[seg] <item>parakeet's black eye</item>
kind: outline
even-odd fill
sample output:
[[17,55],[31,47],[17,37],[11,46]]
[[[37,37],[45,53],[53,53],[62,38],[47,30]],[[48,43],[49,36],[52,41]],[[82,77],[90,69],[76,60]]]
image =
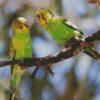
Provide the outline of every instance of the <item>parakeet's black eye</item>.
[[22,25],[18,27],[21,29],[24,27]]
[[47,16],[45,14],[41,13],[41,19],[46,20],[47,18]]
[[20,22],[16,23],[18,22],[14,23],[14,26],[18,28],[18,29],[22,29],[22,24]]
[[38,18],[40,18],[40,15],[37,15]]
[[27,26],[29,25],[25,24],[26,27],[29,27]]

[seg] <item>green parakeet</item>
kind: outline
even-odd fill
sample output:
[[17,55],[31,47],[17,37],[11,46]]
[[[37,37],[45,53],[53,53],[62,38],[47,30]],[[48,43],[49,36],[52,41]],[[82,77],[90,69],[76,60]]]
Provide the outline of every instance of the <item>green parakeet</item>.
[[[32,58],[32,40],[29,33],[29,25],[28,27],[27,22],[25,18],[21,17],[20,17],[16,19],[15,19],[12,24],[12,28],[11,26],[13,32],[11,45],[10,48],[10,53],[9,55],[12,60],[16,59],[25,58]],[[11,86],[12,92],[10,98],[10,100],[13,100],[15,95],[15,91],[18,84],[20,80],[20,78],[22,74],[22,73],[25,71],[21,69],[19,65],[16,65],[12,64],[11,71]]]
[[[51,35],[53,39],[57,41],[57,42],[63,46],[66,46],[64,45],[73,38],[80,39],[84,39],[85,35],[78,29],[78,27],[71,22],[67,20],[66,20],[61,17],[54,15],[51,11],[47,9],[41,8],[42,9],[38,9],[36,12],[36,14],[40,23],[49,34]],[[96,59],[99,59],[100,57],[100,56],[93,46],[92,45],[84,49],[84,52],[91,56],[92,57]]]

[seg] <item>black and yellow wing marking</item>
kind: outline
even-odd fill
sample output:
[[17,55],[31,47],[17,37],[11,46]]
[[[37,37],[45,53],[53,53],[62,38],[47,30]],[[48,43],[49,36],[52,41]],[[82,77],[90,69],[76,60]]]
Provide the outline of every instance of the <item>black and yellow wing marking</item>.
[[15,60],[16,51],[13,47],[13,43],[11,41],[10,49],[9,56],[12,61],[11,68],[11,77],[10,88],[11,92],[10,95],[9,100],[12,100],[14,92],[15,92],[15,89],[13,88],[12,81],[12,77],[13,73],[14,65],[13,61]]
[[68,19],[62,19],[62,21],[65,25],[74,30],[76,30],[80,32],[82,36],[83,35],[84,35],[82,31],[73,23],[72,22],[67,20]]
[[[13,43],[11,42],[9,55],[10,59],[13,61],[15,59],[16,51],[13,47]],[[12,61],[11,69],[11,76],[12,74],[13,69],[14,65]]]

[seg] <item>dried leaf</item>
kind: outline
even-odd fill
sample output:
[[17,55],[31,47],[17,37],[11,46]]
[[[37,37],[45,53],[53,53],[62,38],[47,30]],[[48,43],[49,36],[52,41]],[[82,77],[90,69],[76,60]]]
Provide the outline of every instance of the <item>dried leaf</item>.
[[88,0],[88,3],[95,4],[93,5],[100,6],[100,0]]

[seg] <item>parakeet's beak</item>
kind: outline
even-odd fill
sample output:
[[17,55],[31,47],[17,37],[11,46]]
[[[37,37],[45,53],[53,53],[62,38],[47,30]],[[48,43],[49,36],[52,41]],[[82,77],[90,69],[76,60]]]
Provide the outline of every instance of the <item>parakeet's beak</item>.
[[52,14],[51,13],[48,9],[42,8],[41,9],[37,9],[36,14],[37,17],[41,25],[43,26],[47,25],[48,21],[52,18]]
[[26,27],[26,24],[22,26],[22,31],[24,32],[28,32],[29,31],[28,26],[28,24]]
[[18,31],[19,30],[23,32],[21,33],[25,33],[29,32],[29,27],[28,27],[26,19],[22,17],[18,17],[18,18],[14,20],[12,24],[12,28],[13,32]]

